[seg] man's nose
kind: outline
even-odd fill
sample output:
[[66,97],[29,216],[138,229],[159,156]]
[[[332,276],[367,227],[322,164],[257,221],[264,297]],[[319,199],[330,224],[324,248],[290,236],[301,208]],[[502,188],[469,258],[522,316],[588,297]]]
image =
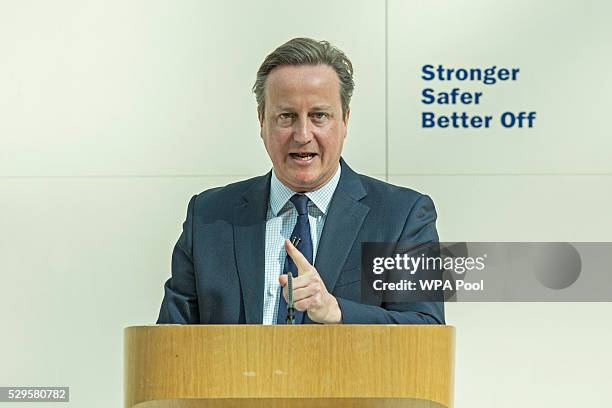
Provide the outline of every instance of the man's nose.
[[310,121],[308,117],[304,118],[300,118],[295,122],[294,127],[293,137],[295,141],[301,144],[305,144],[309,142],[313,138],[312,129]]

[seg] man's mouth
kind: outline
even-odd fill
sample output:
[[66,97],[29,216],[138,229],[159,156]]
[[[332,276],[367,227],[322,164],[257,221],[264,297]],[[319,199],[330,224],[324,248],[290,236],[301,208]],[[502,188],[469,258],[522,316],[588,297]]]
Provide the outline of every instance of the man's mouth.
[[290,153],[289,155],[294,159],[300,161],[308,161],[312,159],[318,154],[314,153],[311,153],[308,152],[304,153]]

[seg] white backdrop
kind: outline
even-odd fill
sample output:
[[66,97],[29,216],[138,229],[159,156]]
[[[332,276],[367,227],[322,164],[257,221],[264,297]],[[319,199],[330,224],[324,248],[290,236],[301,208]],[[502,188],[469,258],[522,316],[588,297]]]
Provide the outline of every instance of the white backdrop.
[[[171,250],[179,234],[189,197],[205,189],[266,172],[270,165],[259,136],[254,97],[250,92],[257,68],[267,53],[290,38],[304,36],[329,40],[345,51],[354,62],[356,87],[344,156],[355,170],[430,194],[438,207],[440,239],[448,241],[612,241],[612,142],[606,121],[612,92],[611,5],[605,0],[555,2],[518,0],[491,3],[483,0],[437,1],[312,1],[300,3],[273,0],[245,1],[0,1],[0,273],[2,278],[0,356],[0,386],[71,386],[71,403],[57,406],[105,407],[122,405],[122,331],[125,326],[155,322],[170,266]],[[610,407],[609,380],[612,304],[480,304],[447,304],[447,322],[457,327],[456,407]],[[420,66],[428,63],[467,67],[492,65],[521,67],[519,82],[488,90],[481,111],[538,110],[537,128],[529,130],[422,130],[419,125]]]

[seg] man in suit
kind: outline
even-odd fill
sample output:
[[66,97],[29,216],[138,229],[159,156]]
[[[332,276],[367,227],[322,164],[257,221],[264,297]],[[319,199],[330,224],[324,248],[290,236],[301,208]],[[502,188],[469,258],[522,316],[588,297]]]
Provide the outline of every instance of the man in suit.
[[[172,276],[165,284],[165,293],[157,323],[201,324],[271,324],[285,322],[288,273],[293,275],[293,299],[298,323],[349,324],[393,323],[444,324],[444,313],[442,301],[384,302],[382,298],[364,299],[361,295],[361,242],[392,242],[405,247],[438,241],[435,225],[436,211],[430,198],[412,190],[395,186],[355,173],[341,157],[350,111],[349,104],[353,89],[352,64],[345,54],[325,41],[297,38],[280,46],[265,59],[258,72],[254,90],[257,99],[261,136],[274,168],[268,174],[204,192],[191,198],[183,230],[172,255]],[[297,248],[287,240],[297,236]]]

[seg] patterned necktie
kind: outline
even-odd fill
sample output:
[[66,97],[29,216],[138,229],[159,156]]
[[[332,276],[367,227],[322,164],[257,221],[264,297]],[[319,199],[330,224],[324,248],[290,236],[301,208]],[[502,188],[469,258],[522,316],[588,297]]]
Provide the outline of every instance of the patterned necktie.
[[[298,213],[297,221],[290,238],[299,237],[300,241],[297,248],[312,265],[313,261],[313,249],[310,225],[308,217],[308,197],[302,194],[295,194],[290,199]],[[283,295],[281,289],[277,319],[277,324],[285,324],[287,315],[287,303]],[[284,269],[284,273],[292,273],[294,277],[298,277],[298,271],[296,266],[291,257],[287,255],[285,260]],[[295,311],[295,323],[302,323],[303,317],[303,312]]]

